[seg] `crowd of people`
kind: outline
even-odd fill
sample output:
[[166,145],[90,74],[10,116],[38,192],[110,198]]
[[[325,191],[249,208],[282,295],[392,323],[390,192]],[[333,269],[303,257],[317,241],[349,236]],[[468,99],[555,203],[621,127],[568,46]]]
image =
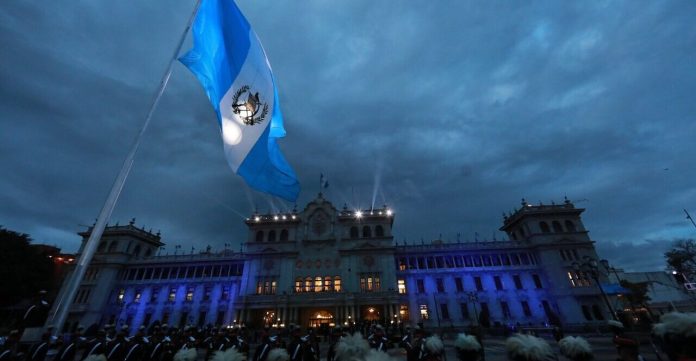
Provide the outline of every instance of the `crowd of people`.
[[[148,328],[143,327],[131,331],[126,325],[119,328],[109,325],[85,333],[81,326],[64,338],[53,337],[51,329],[46,330],[39,341],[29,345],[20,342],[20,333],[15,331],[0,339],[0,361],[76,361],[244,361],[388,361],[392,358],[388,352],[391,348],[402,348],[407,361],[445,361],[445,348],[440,336],[428,333],[421,325],[414,328],[386,329],[378,324],[361,324],[348,327],[335,327],[328,332],[319,334],[316,329],[305,329],[292,325],[287,328],[267,328],[254,332],[244,327],[207,327],[202,329],[191,327],[179,328],[156,324]],[[674,313],[664,315],[654,329],[652,338],[670,361],[696,360],[696,314]],[[537,361],[559,359],[547,341],[532,334],[515,333],[505,341],[506,357],[512,361]],[[554,330],[553,335],[557,342],[560,353],[565,359],[573,361],[590,361],[595,358],[590,344],[584,338],[576,336],[563,337],[561,330]],[[453,342],[455,355],[461,361],[485,361],[485,356],[481,332],[460,333]],[[643,359],[638,352],[640,342],[624,333],[622,323],[610,320],[609,325],[613,332],[613,342],[617,350],[617,361],[638,361]],[[654,352],[659,360],[660,353]],[[328,347],[322,354],[322,347]]]

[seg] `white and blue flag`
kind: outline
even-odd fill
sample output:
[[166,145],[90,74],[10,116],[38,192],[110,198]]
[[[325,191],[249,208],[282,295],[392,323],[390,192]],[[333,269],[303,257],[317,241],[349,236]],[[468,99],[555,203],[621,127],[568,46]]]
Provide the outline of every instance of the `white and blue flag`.
[[296,175],[282,154],[276,140],[286,135],[272,71],[263,48],[255,33],[233,0],[202,0],[193,28],[194,47],[178,59],[192,71],[201,83],[217,113],[226,157],[230,166],[239,175],[253,188],[292,201],[296,200],[300,190]]

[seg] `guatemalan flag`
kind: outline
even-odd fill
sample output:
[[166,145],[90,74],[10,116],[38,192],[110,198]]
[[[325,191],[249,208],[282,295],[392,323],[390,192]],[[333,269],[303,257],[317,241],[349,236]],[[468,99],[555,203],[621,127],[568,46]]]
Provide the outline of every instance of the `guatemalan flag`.
[[194,47],[178,59],[193,72],[204,88],[217,114],[227,160],[232,169],[244,179],[252,188],[278,196],[290,201],[296,200],[300,190],[296,175],[282,154],[276,140],[286,135],[272,72],[263,48],[255,33],[233,0],[202,0],[193,28]]

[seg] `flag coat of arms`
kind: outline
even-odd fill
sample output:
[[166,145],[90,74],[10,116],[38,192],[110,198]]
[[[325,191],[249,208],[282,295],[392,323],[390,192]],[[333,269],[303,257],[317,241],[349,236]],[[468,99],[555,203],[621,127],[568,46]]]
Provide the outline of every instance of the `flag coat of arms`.
[[202,0],[192,31],[194,47],[179,59],[199,80],[217,114],[226,157],[231,168],[253,188],[292,201],[296,200],[300,190],[296,175],[281,152],[276,140],[286,135],[278,99],[278,94],[271,68],[263,48],[255,33],[233,0]]

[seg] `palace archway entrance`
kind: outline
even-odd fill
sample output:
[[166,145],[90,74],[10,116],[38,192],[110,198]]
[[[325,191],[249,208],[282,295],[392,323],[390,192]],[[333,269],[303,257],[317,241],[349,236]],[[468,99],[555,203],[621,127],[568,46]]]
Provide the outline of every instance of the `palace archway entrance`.
[[382,318],[381,311],[380,307],[373,305],[370,305],[366,306],[361,306],[361,319],[367,321],[375,321],[379,322]]
[[312,310],[309,314],[309,327],[316,328],[327,327],[331,327],[335,326],[335,322],[334,315],[330,312],[326,310]]

